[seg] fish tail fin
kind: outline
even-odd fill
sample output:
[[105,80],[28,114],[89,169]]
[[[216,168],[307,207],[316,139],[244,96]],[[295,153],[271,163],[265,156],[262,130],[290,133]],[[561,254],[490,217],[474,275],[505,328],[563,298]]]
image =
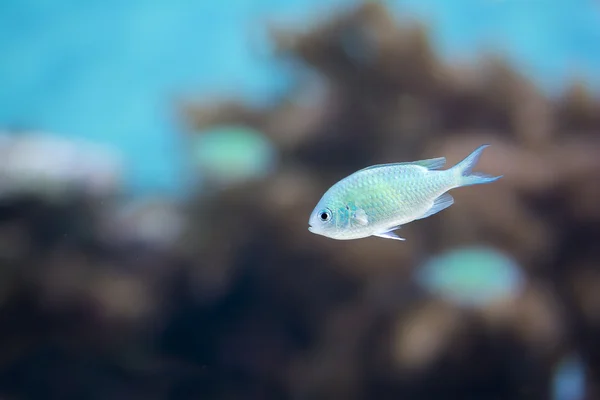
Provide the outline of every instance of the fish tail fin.
[[452,169],[454,170],[456,178],[456,183],[458,187],[480,184],[491,183],[503,177],[504,176],[493,176],[482,173],[473,173],[472,170],[477,163],[480,157],[482,152],[490,144],[484,144],[475,150],[462,161],[455,165]]

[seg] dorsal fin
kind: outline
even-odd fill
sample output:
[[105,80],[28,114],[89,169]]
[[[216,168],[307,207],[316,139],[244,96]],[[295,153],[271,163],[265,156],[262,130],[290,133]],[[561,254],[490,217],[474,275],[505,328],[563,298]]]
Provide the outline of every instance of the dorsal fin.
[[410,165],[414,165],[423,167],[429,170],[434,170],[442,168],[445,165],[446,161],[445,157],[439,157],[435,158],[410,162],[390,163],[384,164],[380,164],[367,167],[360,170],[361,171],[377,168],[389,166]]

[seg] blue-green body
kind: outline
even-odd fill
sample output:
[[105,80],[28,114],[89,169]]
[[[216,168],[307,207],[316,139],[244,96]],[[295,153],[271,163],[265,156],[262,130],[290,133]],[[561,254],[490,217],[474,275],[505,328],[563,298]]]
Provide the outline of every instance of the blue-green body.
[[393,231],[412,221],[430,216],[452,205],[454,200],[446,191],[459,187],[492,182],[500,178],[471,172],[486,144],[477,149],[463,161],[448,170],[438,170],[446,163],[443,157],[412,162],[377,165],[360,170],[338,182],[325,193],[311,214],[309,221],[309,230],[314,233],[340,240],[357,239],[372,236],[401,240]]

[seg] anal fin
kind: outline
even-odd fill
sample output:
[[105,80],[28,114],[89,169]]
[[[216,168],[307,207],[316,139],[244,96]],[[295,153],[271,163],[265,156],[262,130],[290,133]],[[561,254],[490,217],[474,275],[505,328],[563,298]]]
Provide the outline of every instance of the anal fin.
[[423,215],[415,219],[422,219],[426,218],[443,210],[451,206],[454,202],[453,198],[449,193],[444,193],[434,200],[432,207],[427,211]]

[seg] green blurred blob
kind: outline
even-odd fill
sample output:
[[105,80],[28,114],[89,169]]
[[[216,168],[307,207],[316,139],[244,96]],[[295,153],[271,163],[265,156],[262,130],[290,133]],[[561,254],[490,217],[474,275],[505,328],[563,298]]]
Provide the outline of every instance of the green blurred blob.
[[229,184],[247,180],[263,176],[269,173],[275,165],[276,159],[275,149],[262,133],[253,129],[242,126],[222,126],[200,132],[194,143],[193,156],[195,165],[206,179],[214,183]]
[[452,302],[468,306],[481,306],[502,299],[512,297],[522,288],[525,278],[514,261],[504,254],[492,249],[475,247],[454,250],[430,260],[418,270],[416,278],[419,283],[430,291],[443,297]]

